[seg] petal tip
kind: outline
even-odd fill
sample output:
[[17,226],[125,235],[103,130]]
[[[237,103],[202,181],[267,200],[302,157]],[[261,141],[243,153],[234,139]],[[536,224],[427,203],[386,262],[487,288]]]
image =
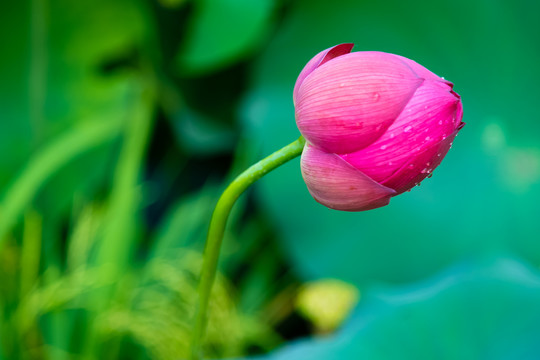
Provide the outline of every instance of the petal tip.
[[296,103],[297,94],[302,83],[307,76],[316,69],[323,64],[334,58],[344,55],[349,54],[354,46],[354,43],[342,43],[344,44],[339,44],[325,50],[324,50],[316,55],[308,62],[300,73],[296,81],[293,92],[293,102]]

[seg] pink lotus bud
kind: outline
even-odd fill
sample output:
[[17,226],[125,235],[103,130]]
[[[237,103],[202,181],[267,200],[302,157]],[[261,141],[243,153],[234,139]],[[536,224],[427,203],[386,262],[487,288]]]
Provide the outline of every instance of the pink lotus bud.
[[450,148],[455,137],[464,124],[461,120],[463,114],[460,96],[452,90],[454,84],[441,78],[415,62],[401,56],[379,52],[351,52],[353,44],[341,44],[321,52],[308,62],[296,81],[293,95],[297,126],[307,141],[301,160],[302,175],[312,196],[320,203],[332,209],[351,211],[363,211],[387,205],[392,197],[410,189],[432,173],[442,160]]

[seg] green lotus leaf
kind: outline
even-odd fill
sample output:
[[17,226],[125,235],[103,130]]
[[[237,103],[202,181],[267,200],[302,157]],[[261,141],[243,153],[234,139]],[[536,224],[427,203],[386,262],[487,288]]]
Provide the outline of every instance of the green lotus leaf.
[[330,337],[299,341],[258,359],[263,360],[285,360],[302,359],[317,360],[352,359],[415,359],[460,359],[537,359],[540,352],[540,306],[540,274],[538,270],[514,259],[502,257],[486,259],[459,264],[428,280],[411,285],[385,289],[372,289],[359,304],[354,314],[340,331]]

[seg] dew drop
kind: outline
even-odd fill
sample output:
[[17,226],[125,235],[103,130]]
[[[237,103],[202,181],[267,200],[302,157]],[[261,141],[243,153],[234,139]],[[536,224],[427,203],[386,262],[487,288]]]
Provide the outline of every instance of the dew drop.
[[394,136],[394,133],[390,133],[390,138],[394,138],[395,134]]
[[443,124],[443,121],[441,120],[439,120],[438,124],[441,125]]
[[415,168],[414,167],[414,163],[413,165],[412,163],[407,166],[411,169]]
[[429,167],[431,163],[429,162],[427,162],[426,165],[427,166]]
[[421,173],[424,174],[427,172],[427,169],[425,168],[421,170]]
[[428,141],[432,138],[429,136],[428,136],[424,139],[427,141]]
[[426,105],[424,105],[424,109],[427,109],[429,107]]
[[443,80],[445,80],[445,78],[443,77],[440,78]]
[[393,162],[391,161],[387,163],[389,164],[387,165],[392,166],[393,164]]
[[443,154],[439,153],[438,152],[437,157],[441,157],[441,155]]
[[407,126],[406,128],[405,126],[404,132],[410,132],[412,128],[411,126]]
[[373,98],[376,103],[379,99],[380,97],[380,94],[376,92],[373,93]]
[[387,145],[383,145],[379,148],[382,150],[385,150],[387,147]]

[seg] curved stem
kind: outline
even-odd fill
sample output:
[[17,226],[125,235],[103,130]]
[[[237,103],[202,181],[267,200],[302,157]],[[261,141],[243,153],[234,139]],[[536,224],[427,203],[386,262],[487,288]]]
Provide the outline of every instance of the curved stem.
[[277,151],[253,165],[237,177],[225,190],[218,201],[212,216],[208,233],[198,293],[199,293],[198,310],[196,315],[191,344],[191,360],[199,360],[201,357],[200,348],[206,325],[206,314],[212,287],[215,277],[221,244],[227,220],[231,209],[238,198],[249,186],[271,171],[301,154],[306,140],[301,136],[299,139]]

